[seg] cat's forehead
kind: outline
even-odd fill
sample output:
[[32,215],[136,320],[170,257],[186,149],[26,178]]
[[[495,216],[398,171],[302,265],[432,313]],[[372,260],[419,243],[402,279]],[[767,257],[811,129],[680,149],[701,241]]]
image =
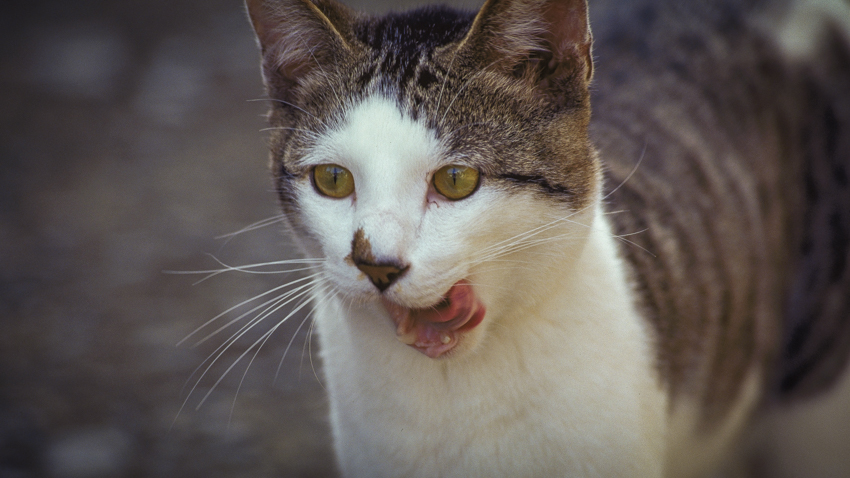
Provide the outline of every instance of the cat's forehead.
[[436,96],[436,91],[447,87],[446,77],[460,73],[459,65],[449,66],[450,58],[454,53],[454,47],[467,35],[475,14],[442,7],[425,7],[402,13],[392,13],[379,17],[365,17],[354,23],[352,31],[361,54],[351,58],[357,63],[349,70],[357,74],[350,76],[349,85],[354,96],[367,95],[377,92],[390,93],[397,97],[398,101],[415,116],[421,113],[428,115],[426,104]]
[[307,167],[332,161],[362,174],[378,178],[404,171],[418,172],[426,171],[443,157],[443,149],[434,132],[401,111],[395,101],[382,95],[372,95],[351,106],[337,126],[324,134],[310,153],[301,159],[302,165]]
[[391,50],[398,53],[407,53],[435,48],[439,46],[458,41],[467,33],[475,16],[475,12],[468,12],[441,6],[429,6],[401,13],[391,13],[377,17],[365,17],[354,26],[354,33],[361,42],[377,50]]

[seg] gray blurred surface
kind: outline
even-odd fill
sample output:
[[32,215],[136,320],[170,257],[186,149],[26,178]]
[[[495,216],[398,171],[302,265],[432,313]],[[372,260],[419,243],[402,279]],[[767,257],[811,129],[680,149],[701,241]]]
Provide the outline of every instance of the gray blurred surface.
[[[0,6],[0,316],[0,477],[214,477],[327,476],[335,473],[325,417],[326,404],[305,326],[296,332],[304,316],[295,316],[268,339],[239,385],[254,349],[227,375],[224,371],[276,322],[277,315],[234,344],[199,382],[194,370],[232,333],[233,328],[202,344],[176,344],[190,332],[228,308],[298,276],[230,273],[193,285],[200,277],[164,273],[219,268],[215,259],[237,265],[290,258],[292,249],[276,224],[227,239],[216,238],[278,214],[266,169],[264,133],[264,97],[252,34],[240,2],[217,0],[130,0],[121,2],[56,0],[36,2],[3,2]],[[361,2],[352,6],[377,11],[404,3]],[[285,348],[294,335],[293,345],[275,376]]]

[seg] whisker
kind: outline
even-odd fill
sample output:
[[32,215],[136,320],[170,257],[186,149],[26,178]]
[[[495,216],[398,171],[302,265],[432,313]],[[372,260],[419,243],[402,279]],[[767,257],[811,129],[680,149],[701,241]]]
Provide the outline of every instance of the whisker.
[[278,130],[286,130],[290,131],[303,133],[307,135],[312,139],[317,139],[320,137],[317,133],[313,131],[300,128],[280,126],[274,126],[272,127],[268,127],[260,129],[259,131],[262,132]]
[[[261,341],[255,352],[246,366],[235,392],[228,421],[228,427],[230,425],[238,396],[248,372],[259,353],[273,334],[292,314],[280,321],[256,341],[254,343],[251,348]],[[295,309],[295,311],[300,310],[310,299],[306,297]],[[304,321],[303,320],[293,335],[294,337],[303,325]]]
[[[521,241],[508,245],[501,249],[493,252],[487,256],[481,258],[478,262],[492,262],[497,257],[515,253],[540,245],[556,241],[570,238],[573,234],[571,233],[564,233],[564,234],[548,237]],[[536,253],[534,254],[553,257],[560,257],[556,254]]]
[[611,215],[620,214],[626,212],[628,212],[628,210],[622,209],[624,210],[609,211],[605,211],[601,214],[606,215]]
[[222,269],[187,271],[163,271],[163,273],[177,275],[192,275],[207,274],[207,276],[192,284],[197,285],[218,275],[228,272],[241,272],[257,274],[259,273],[266,274],[273,274],[295,272],[311,269],[310,267],[304,268],[260,272],[248,270],[275,265],[302,264],[317,264],[323,262],[325,259],[297,259],[274,261],[236,266],[231,266],[225,263],[212,254],[208,254],[213,260],[223,266]]
[[327,391],[321,379],[318,374],[313,360],[312,347],[312,340],[315,321],[312,321],[309,329],[308,330],[307,342],[308,344],[308,356],[310,360],[310,365],[314,375],[317,381],[324,390]]
[[632,170],[622,182],[602,198],[603,201],[609,197],[622,187],[635,173],[638,169],[642,162],[644,158],[648,144],[646,140],[641,154],[637,162]]
[[297,109],[324,124],[320,118],[307,111],[300,107],[290,102],[274,98],[269,98],[267,99],[259,99],[247,100],[250,101],[271,101],[280,103],[285,104],[296,109]]
[[[205,370],[202,372],[187,396],[184,405],[204,377],[217,360],[239,339],[256,325],[270,315],[285,306],[298,297],[289,300],[278,298],[275,304],[256,316],[244,325],[221,344],[194,370],[187,380],[187,384],[191,377],[194,377],[205,364],[209,363]],[[304,293],[298,295],[302,297]]]
[[526,237],[533,237],[533,236],[546,231],[556,226],[561,222],[565,221],[569,221],[569,218],[581,212],[582,211],[577,211],[571,213],[564,217],[558,216],[554,220],[518,234],[489,246],[483,249],[482,252],[486,252],[491,249],[496,249],[504,245],[504,244],[520,240]]
[[284,221],[286,217],[282,214],[280,214],[259,221],[236,231],[214,237],[218,240],[225,239],[229,240],[232,238],[241,234],[255,230]]
[[[237,309],[268,295],[290,286],[294,284],[315,278],[320,273],[316,273],[311,275],[291,281],[281,285],[243,301],[231,307],[217,315],[200,326],[177,343],[176,346],[179,346],[208,326],[222,317]],[[275,298],[260,305],[239,317],[241,318],[278,299]]]
[[[240,354],[237,358],[221,375],[203,397],[195,409],[199,410],[217,387],[229,373],[253,348],[257,346],[259,339],[257,341]],[[304,301],[299,306],[294,309],[282,320],[276,325],[262,335],[261,339],[271,334],[290,317],[306,305],[309,301]],[[246,330],[233,340],[227,348],[244,335],[248,331]],[[210,363],[210,367],[221,357],[224,351]],[[208,367],[204,374],[199,378],[199,382],[210,368]],[[274,310],[276,311],[285,304]]]
[[331,90],[336,98],[339,105],[344,104],[341,99],[333,85],[333,82],[331,81],[329,76],[325,70],[323,66],[317,59],[314,54],[314,49],[315,51],[316,46],[308,47],[310,55],[313,59],[319,68],[326,80],[328,80],[328,84]]
[[[315,371],[315,368],[312,359],[311,339],[315,324],[315,320],[311,320],[302,350],[299,366],[299,381],[300,381],[303,368],[303,361],[305,350],[306,348],[310,363],[318,382],[324,387]],[[312,311],[314,311],[328,300],[336,294],[333,290],[329,291],[323,288],[321,291],[322,296],[318,301]],[[278,366],[278,372],[282,365],[286,352],[285,352]],[[311,311],[309,318],[312,318],[313,315]],[[290,345],[292,344],[292,340],[290,340]],[[288,352],[289,347],[288,345],[287,350]]]
[[617,237],[621,238],[636,235],[641,234],[649,230],[647,229],[649,228],[644,228],[644,229],[634,232],[623,234],[615,236],[613,237]]
[[[315,309],[328,297],[326,296],[319,300],[310,311],[291,337],[286,347],[277,367],[273,383],[276,383],[285,358],[294,342],[295,338],[303,325],[314,313]],[[322,287],[321,281],[316,281],[316,287],[310,292],[316,291],[317,288]],[[315,295],[312,297],[315,298]]]
[[562,218],[561,219],[545,224],[519,234],[483,249],[481,252],[483,253],[482,259],[490,259],[504,254],[504,251],[508,250],[515,245],[528,240],[557,226],[559,222],[567,219]]
[[624,243],[635,247],[645,252],[655,258],[658,256],[647,249],[636,243],[630,240],[623,238],[623,236],[614,236],[616,239]]
[[447,82],[448,82],[449,76],[452,70],[454,62],[460,50],[459,48],[456,48],[453,54],[451,59],[441,86],[440,92],[438,96],[438,99],[435,111],[439,111],[444,90]]
[[298,294],[306,288],[315,285],[315,281],[300,286],[261,304],[235,318],[211,332],[203,338],[196,342],[194,346],[199,346],[232,325],[260,309],[266,307],[266,311],[260,312],[260,316],[266,314],[269,309],[276,307],[280,303],[284,301],[288,304],[288,299],[294,295]]

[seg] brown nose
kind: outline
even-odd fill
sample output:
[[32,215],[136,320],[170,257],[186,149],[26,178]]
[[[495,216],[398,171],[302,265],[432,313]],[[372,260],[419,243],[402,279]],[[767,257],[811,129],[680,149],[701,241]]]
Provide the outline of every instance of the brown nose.
[[355,261],[356,267],[367,275],[374,285],[382,292],[392,285],[393,283],[407,271],[408,266],[400,267],[392,263],[381,263],[375,264],[359,261]]

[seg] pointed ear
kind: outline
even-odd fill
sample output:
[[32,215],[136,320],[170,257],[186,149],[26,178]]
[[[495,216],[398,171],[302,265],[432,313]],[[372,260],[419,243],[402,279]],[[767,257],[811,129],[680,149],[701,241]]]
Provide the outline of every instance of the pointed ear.
[[346,7],[332,0],[246,0],[247,9],[262,53],[264,80],[271,96],[286,100],[292,90],[304,78],[316,69],[327,68],[351,47],[346,40],[355,14]]
[[559,96],[564,95],[563,88],[587,87],[592,77],[593,67],[591,50],[592,42],[586,0],[488,0],[477,15],[467,36],[460,47],[473,57],[480,68],[494,68],[509,74],[536,82],[541,93]]

